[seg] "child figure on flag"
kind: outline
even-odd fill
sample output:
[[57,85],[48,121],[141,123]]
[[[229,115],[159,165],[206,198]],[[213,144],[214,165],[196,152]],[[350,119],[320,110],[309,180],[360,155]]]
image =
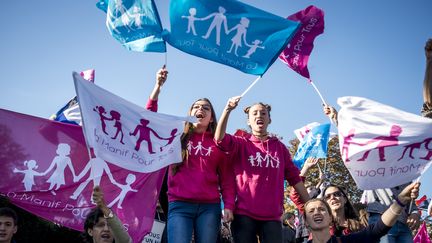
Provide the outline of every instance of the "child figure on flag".
[[44,174],[43,173],[35,171],[38,167],[37,162],[34,160],[30,160],[28,161],[24,161],[24,164],[27,168],[28,169],[20,170],[14,167],[13,172],[16,173],[23,173],[24,175],[24,177],[22,181],[24,185],[25,189],[25,191],[32,191],[32,186],[35,185],[34,178],[36,176],[41,176]]

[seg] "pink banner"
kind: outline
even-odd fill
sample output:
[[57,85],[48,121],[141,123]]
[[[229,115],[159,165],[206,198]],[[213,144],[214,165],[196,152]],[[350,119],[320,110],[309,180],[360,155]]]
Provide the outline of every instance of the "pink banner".
[[156,204],[165,169],[150,173],[133,172],[122,168],[98,158],[89,159],[81,127],[26,115],[0,109],[0,193],[9,198],[11,202],[22,208],[43,218],[73,229],[82,231],[84,222],[87,215],[94,206],[91,201],[92,188],[99,184],[104,192],[106,202],[118,216],[128,231],[134,242],[138,242],[150,231],[154,218]]
[[413,242],[416,243],[431,243],[431,239],[430,239],[427,231],[426,224],[427,223],[423,222],[417,233],[413,239]]
[[288,17],[287,19],[299,22],[301,22],[301,27],[287,46],[280,55],[279,58],[281,60],[288,65],[288,66],[301,75],[309,79],[310,77],[309,72],[307,66],[309,57],[312,51],[314,39],[324,31],[324,12],[320,9],[316,7],[311,5],[305,9],[295,14]]

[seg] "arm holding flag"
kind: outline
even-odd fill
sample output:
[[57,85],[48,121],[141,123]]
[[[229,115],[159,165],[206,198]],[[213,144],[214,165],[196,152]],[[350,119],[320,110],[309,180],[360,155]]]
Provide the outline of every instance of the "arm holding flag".
[[99,209],[103,212],[104,217],[107,221],[112,231],[115,242],[130,243],[132,242],[132,240],[128,233],[126,231],[122,223],[117,216],[113,214],[112,210],[108,207],[104,199],[104,196],[102,190],[99,186],[95,186],[93,190],[93,200],[96,204]]

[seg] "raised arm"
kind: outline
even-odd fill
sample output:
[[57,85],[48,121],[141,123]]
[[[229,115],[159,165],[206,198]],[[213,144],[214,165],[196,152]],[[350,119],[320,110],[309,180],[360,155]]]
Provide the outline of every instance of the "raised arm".
[[337,116],[338,114],[337,110],[333,107],[326,104],[325,104],[323,108],[323,111],[326,116],[328,116],[331,121],[337,126],[338,126],[338,120]]
[[160,69],[159,69],[156,75],[156,80],[155,85],[151,93],[149,98],[152,100],[158,100],[159,95],[161,88],[167,79],[168,73],[168,72],[165,65]]
[[429,39],[426,43],[425,47],[426,65],[425,76],[423,86],[423,99],[425,104],[430,112],[428,113],[432,113],[432,39]]
[[220,141],[224,138],[226,131],[227,124],[230,112],[237,107],[239,100],[240,102],[241,97],[240,96],[236,96],[229,99],[226,105],[218,122],[218,124],[215,133],[214,138],[216,141]]
[[107,218],[107,221],[110,226],[112,230],[115,241],[115,242],[126,243],[131,243],[132,241],[131,237],[129,235],[124,228],[124,227],[121,221],[114,215],[112,211],[107,205],[104,199],[103,193],[100,187],[96,186],[93,190],[93,202],[96,203],[97,207],[103,212],[105,218]]
[[409,204],[411,200],[416,198],[418,197],[420,184],[421,183],[417,182],[409,185],[397,196],[397,198],[383,214],[381,217],[382,220],[385,225],[390,227],[394,225],[405,206]]

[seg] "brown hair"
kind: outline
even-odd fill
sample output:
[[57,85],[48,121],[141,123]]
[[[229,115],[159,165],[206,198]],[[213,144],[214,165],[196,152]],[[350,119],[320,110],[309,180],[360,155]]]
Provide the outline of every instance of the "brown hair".
[[[187,147],[189,140],[191,136],[194,131],[194,127],[192,123],[188,122],[186,122],[183,133],[181,137],[182,161],[183,160],[181,163],[174,164],[172,167],[172,173],[175,175],[178,171],[183,162],[187,161],[189,155]],[[213,106],[209,99],[205,98],[201,98],[192,103],[187,114],[191,116],[191,112],[195,104],[199,101],[203,101],[207,102],[210,106],[211,110],[211,116],[213,120],[207,127],[207,131],[214,135],[217,125],[217,121],[216,114],[214,110]]]
[[247,115],[249,118],[249,111],[251,107],[257,105],[261,105],[261,106],[265,107],[268,112],[269,117],[270,119],[270,116],[271,106],[267,104],[261,103],[263,102],[260,102],[256,103],[244,108],[244,111]]
[[327,210],[329,215],[331,219],[331,223],[334,224],[334,220],[333,216],[331,212],[331,209],[329,205],[324,199],[319,198],[315,198],[307,201],[304,205],[304,209],[303,216],[306,223],[306,219],[307,211],[306,209],[308,205],[309,204],[313,202],[318,202],[316,201],[322,202]]

